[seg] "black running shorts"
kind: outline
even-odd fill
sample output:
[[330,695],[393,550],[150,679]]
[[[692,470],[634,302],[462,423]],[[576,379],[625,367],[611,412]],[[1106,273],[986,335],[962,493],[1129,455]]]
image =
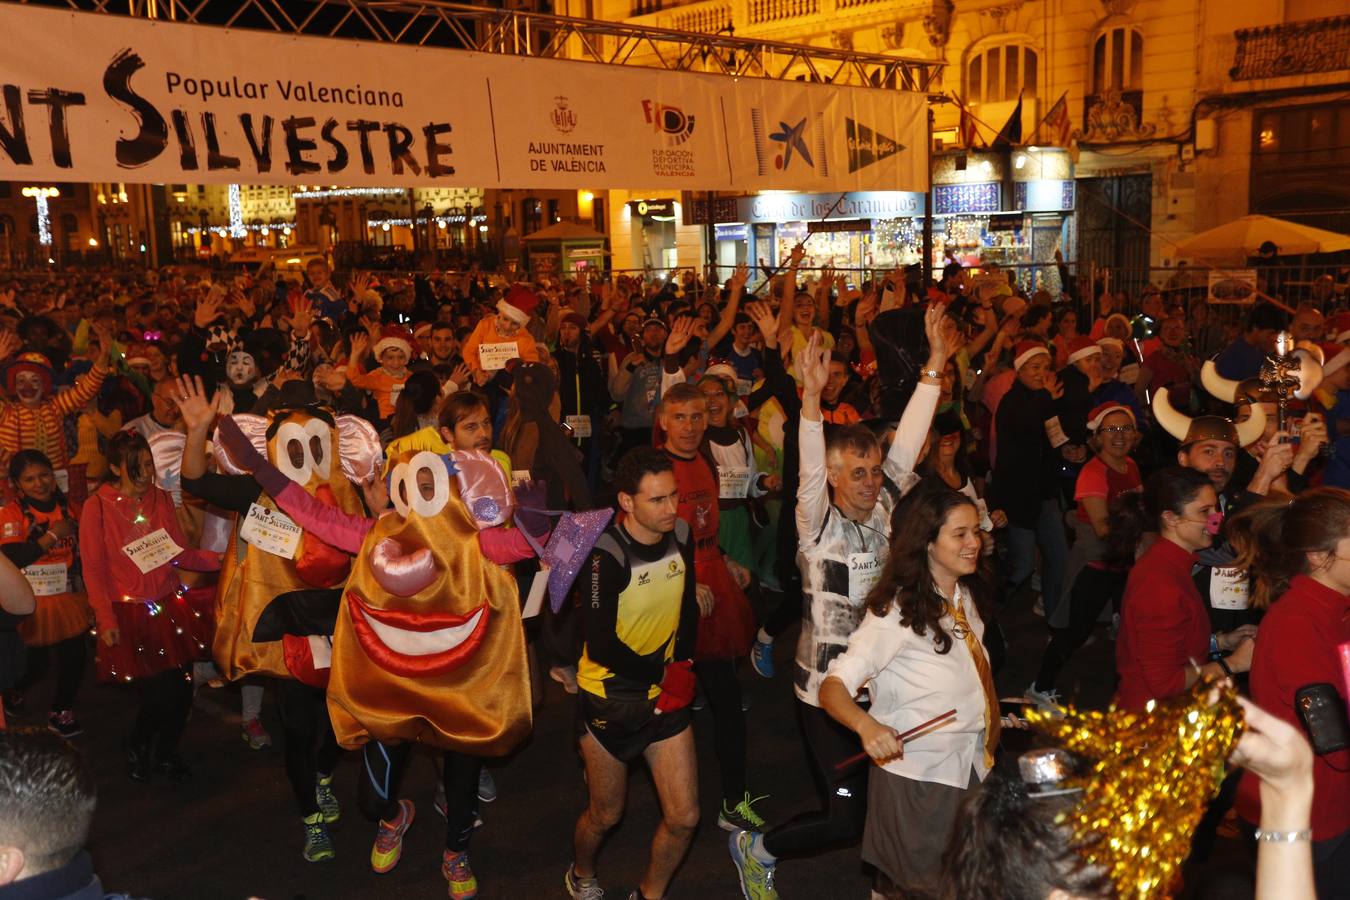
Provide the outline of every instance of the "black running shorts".
[[691,715],[689,706],[676,711],[656,714],[656,699],[606,699],[582,690],[578,694],[576,726],[578,739],[588,733],[610,754],[624,763],[631,763],[642,755],[649,745],[676,736],[691,725]]

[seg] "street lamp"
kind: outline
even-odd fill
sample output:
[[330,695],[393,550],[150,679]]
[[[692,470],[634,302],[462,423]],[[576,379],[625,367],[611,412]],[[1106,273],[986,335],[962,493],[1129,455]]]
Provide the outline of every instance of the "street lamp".
[[23,196],[35,199],[38,224],[39,243],[45,247],[49,247],[53,244],[50,221],[49,199],[59,196],[60,192],[58,188],[52,187],[25,187],[21,190]]

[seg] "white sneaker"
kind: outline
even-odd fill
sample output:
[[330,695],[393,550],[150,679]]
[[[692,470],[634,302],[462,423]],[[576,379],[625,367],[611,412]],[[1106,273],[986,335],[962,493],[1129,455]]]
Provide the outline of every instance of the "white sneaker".
[[1057,717],[1063,717],[1063,710],[1058,690],[1052,689],[1043,691],[1038,690],[1034,682],[1024,691],[1024,697],[1032,702],[1040,709]]

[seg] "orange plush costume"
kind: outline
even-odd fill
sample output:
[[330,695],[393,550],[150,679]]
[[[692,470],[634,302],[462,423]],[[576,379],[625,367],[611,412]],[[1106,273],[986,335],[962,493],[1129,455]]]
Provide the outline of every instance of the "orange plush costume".
[[[388,744],[419,741],[439,748],[483,757],[509,753],[528,733],[533,722],[518,589],[510,569],[487,560],[480,546],[477,527],[460,495],[452,457],[411,449],[393,457],[389,471],[389,493],[396,509],[382,516],[366,535],[339,609],[332,649],[332,669],[328,691],[329,711],[339,744],[352,749],[373,739]],[[419,471],[429,474],[433,494],[427,499],[418,486]]]

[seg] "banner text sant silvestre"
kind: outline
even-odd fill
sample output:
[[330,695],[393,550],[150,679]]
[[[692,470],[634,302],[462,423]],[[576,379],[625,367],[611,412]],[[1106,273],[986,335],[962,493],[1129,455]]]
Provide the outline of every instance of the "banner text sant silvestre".
[[[118,166],[134,170],[155,160],[169,148],[171,136],[178,146],[179,167],[185,171],[239,171],[246,152],[260,175],[272,171],[274,141],[279,137],[284,150],[284,169],[291,175],[346,172],[353,156],[348,144],[354,140],[363,173],[375,175],[377,147],[383,147],[389,174],[402,175],[405,171],[433,178],[454,175],[455,169],[448,161],[453,148],[442,139],[453,130],[449,122],[432,122],[415,129],[400,122],[358,118],[340,122],[332,116],[320,123],[314,116],[292,116],[279,121],[271,114],[240,113],[236,115],[245,146],[224,145],[216,112],[191,113],[175,106],[164,113],[132,87],[132,76],[146,65],[135,50],[125,49],[117,54],[104,72],[102,86],[107,96],[126,107],[138,123],[136,134],[117,138],[114,150]],[[28,106],[47,108],[53,164],[61,168],[74,168],[68,127],[75,108],[87,105],[86,94],[50,87],[26,92]],[[5,117],[0,122],[0,149],[17,165],[32,165],[33,159],[20,84],[0,85]],[[354,92],[362,103],[369,97],[373,105],[403,106],[401,94],[352,87],[318,88],[284,82],[287,94],[313,102],[347,103]],[[166,73],[168,91],[191,92],[202,99],[227,93],[214,87],[215,83]],[[265,98],[267,85],[244,81],[243,99]],[[321,141],[328,157],[319,162]]]

